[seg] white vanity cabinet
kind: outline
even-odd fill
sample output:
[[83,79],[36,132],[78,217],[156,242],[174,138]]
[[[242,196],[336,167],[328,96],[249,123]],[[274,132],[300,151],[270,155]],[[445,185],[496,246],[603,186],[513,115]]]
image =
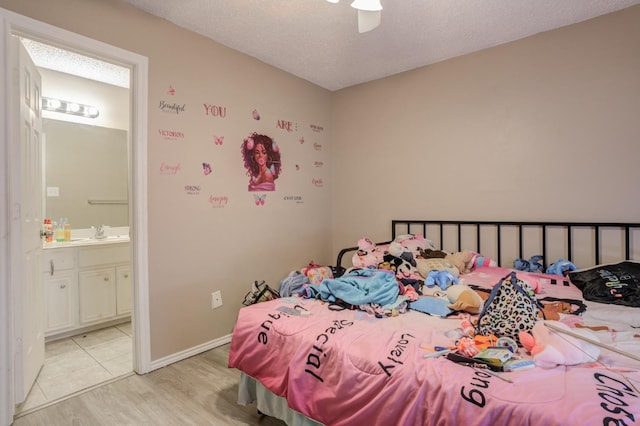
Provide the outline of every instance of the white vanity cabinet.
[[132,314],[132,289],[131,270],[130,265],[116,266],[116,316]]
[[122,243],[99,244],[72,246],[44,250],[44,269],[47,306],[45,335],[48,337],[94,326],[102,323],[129,317],[131,313],[132,299],[130,256],[130,246],[128,242]]
[[77,321],[77,287],[76,254],[75,249],[59,249],[55,250],[45,250],[43,257],[45,296],[45,334],[49,335],[73,329]]
[[83,325],[89,325],[98,322],[111,319],[116,316],[116,287],[115,268],[105,268],[101,269],[93,269],[79,272],[79,307],[80,323]]
[[118,283],[120,276],[117,272],[117,268],[130,266],[130,253],[129,244],[108,244],[88,247],[82,247],[78,249],[79,279],[78,278],[79,292],[80,324],[87,325],[112,319],[130,313],[130,302],[128,313],[117,307],[119,299],[131,298],[131,285],[125,286]]

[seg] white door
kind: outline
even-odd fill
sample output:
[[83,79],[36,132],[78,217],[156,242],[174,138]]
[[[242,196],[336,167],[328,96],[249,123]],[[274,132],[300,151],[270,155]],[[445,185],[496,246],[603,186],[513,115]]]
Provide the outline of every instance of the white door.
[[14,81],[19,81],[19,85],[15,85],[12,94],[18,101],[11,104],[19,107],[19,117],[14,115],[19,121],[14,128],[18,134],[13,134],[10,143],[11,161],[16,167],[9,175],[19,180],[12,188],[19,191],[11,191],[12,220],[11,265],[12,270],[11,277],[12,281],[20,285],[14,285],[14,332],[15,352],[14,356],[15,404],[20,403],[24,401],[35,381],[44,361],[44,290],[41,271],[42,257],[42,243],[40,233],[43,221],[42,191],[41,100],[41,76],[18,37],[11,37],[12,71]]

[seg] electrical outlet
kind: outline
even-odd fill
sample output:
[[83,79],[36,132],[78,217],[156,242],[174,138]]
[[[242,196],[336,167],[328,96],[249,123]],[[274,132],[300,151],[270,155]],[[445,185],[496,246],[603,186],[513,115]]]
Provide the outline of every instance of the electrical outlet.
[[212,309],[218,308],[222,306],[222,302],[221,293],[220,291],[216,291],[212,293],[211,294]]

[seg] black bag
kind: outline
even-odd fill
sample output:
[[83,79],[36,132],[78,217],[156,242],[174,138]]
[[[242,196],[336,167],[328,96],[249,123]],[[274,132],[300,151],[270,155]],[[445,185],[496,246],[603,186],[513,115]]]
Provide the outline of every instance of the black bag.
[[247,293],[242,304],[245,306],[249,306],[256,303],[272,300],[280,297],[279,292],[275,290],[268,286],[264,280],[259,282],[255,280],[251,290]]
[[640,263],[629,261],[624,261],[619,263],[600,265],[589,269],[570,272],[568,276],[571,282],[582,291],[584,299],[596,302],[629,306],[636,307],[640,307]]

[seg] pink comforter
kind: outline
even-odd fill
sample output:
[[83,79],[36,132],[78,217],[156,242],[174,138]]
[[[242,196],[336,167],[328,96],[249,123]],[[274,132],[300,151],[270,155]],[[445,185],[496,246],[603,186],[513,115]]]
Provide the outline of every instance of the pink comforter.
[[[640,424],[639,366],[622,373],[615,363],[623,356],[606,351],[604,358],[610,368],[598,364],[500,373],[514,381],[510,383],[479,370],[456,364],[444,358],[422,358],[428,351],[423,346],[448,346],[454,342],[445,333],[460,326],[460,319],[441,319],[414,311],[391,318],[376,319],[361,311],[332,311],[322,301],[285,298],[241,308],[233,334],[228,365],[258,380],[272,392],[285,398],[292,409],[327,425],[607,425]],[[571,288],[563,288],[567,297],[577,296]],[[466,276],[468,284],[473,284],[473,276]]]

